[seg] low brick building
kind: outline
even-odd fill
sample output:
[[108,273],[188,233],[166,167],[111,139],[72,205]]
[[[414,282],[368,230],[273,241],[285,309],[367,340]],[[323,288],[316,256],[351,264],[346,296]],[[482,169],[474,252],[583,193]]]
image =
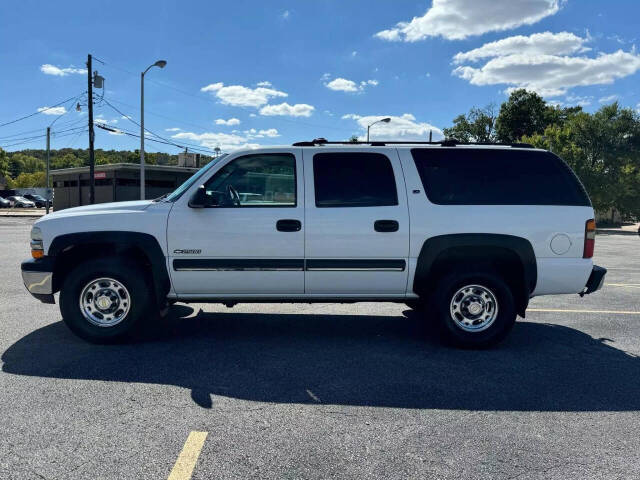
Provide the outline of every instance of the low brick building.
[[[140,199],[140,168],[139,164],[123,163],[104,165],[96,165],[94,174],[95,182],[95,203],[136,200]],[[89,204],[89,167],[78,167],[50,171],[54,194],[53,209],[57,210]],[[172,191],[196,172],[197,168],[160,165],[147,165],[145,169],[146,199],[152,199]]]

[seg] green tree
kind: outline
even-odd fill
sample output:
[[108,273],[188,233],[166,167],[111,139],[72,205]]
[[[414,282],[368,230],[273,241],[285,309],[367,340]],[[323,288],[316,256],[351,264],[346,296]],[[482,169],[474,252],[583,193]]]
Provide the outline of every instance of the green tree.
[[472,107],[467,115],[461,114],[453,120],[454,125],[449,128],[445,128],[443,132],[446,138],[453,138],[462,142],[476,142],[491,143],[496,141],[496,134],[495,125],[496,121],[495,108],[495,104],[490,104],[483,108]]
[[623,217],[640,218],[640,118],[630,109],[624,109],[615,103],[602,107],[593,114],[582,112],[569,116],[565,123],[561,125],[556,124],[548,126],[542,134],[538,133],[522,139],[539,147],[550,149],[566,161],[578,175],[588,192],[595,209],[602,214],[612,208],[619,211]]
[[8,187],[12,189],[20,188],[46,187],[46,177],[44,172],[36,172],[34,173],[21,173],[14,179],[8,178]]
[[498,117],[496,121],[496,127],[497,137],[500,142],[509,143],[518,142],[524,136],[530,136],[538,133],[542,133],[547,125],[546,120],[546,115],[547,105],[543,98],[536,93],[528,91],[524,89],[517,89],[511,93],[508,100],[501,105]]
[[70,152],[60,156],[57,156],[51,160],[51,169],[60,169],[67,168],[78,167],[82,166],[82,161],[72,153]]
[[6,153],[3,149],[0,148],[0,175],[4,177],[8,177],[9,175],[9,159]]

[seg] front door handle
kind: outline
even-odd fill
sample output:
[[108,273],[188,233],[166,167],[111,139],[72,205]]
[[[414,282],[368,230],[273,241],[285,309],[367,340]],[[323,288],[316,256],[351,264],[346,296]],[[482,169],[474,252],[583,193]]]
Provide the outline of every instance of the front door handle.
[[378,220],[374,222],[374,230],[377,232],[395,232],[399,230],[399,223],[394,220]]
[[282,219],[277,221],[276,226],[276,230],[283,232],[296,232],[301,230],[302,225],[299,220],[291,219]]

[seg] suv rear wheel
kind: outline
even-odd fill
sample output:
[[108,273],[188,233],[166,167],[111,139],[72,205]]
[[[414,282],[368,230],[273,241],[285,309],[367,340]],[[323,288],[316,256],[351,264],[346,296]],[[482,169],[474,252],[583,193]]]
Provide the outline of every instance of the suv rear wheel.
[[60,308],[64,321],[73,332],[85,340],[96,343],[108,343],[121,340],[135,332],[143,324],[143,318],[152,312],[149,289],[145,282],[147,276],[138,268],[118,258],[105,258],[85,262],[79,265],[67,276],[60,294]]
[[513,327],[517,316],[512,292],[501,277],[492,272],[454,273],[446,276],[440,280],[433,294],[433,305],[437,326],[447,341],[458,347],[469,348],[486,348],[503,340]]

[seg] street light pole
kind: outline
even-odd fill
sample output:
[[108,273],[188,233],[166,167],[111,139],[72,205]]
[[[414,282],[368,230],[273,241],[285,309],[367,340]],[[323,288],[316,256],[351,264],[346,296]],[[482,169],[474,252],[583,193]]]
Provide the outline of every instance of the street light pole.
[[381,122],[384,123],[388,123],[392,120],[391,119],[390,117],[386,117],[378,120],[372,123],[367,126],[367,143],[369,143],[370,139],[370,128],[374,125]]
[[47,188],[46,197],[46,201],[45,205],[46,209],[46,214],[49,214],[50,206],[50,128],[52,127],[48,126],[46,132],[46,190]]
[[145,131],[144,126],[144,77],[148,70],[155,66],[162,68],[168,63],[163,60],[159,60],[145,69],[141,74],[141,102],[140,143],[141,141],[140,150],[140,199],[145,200],[145,169],[144,146]]

